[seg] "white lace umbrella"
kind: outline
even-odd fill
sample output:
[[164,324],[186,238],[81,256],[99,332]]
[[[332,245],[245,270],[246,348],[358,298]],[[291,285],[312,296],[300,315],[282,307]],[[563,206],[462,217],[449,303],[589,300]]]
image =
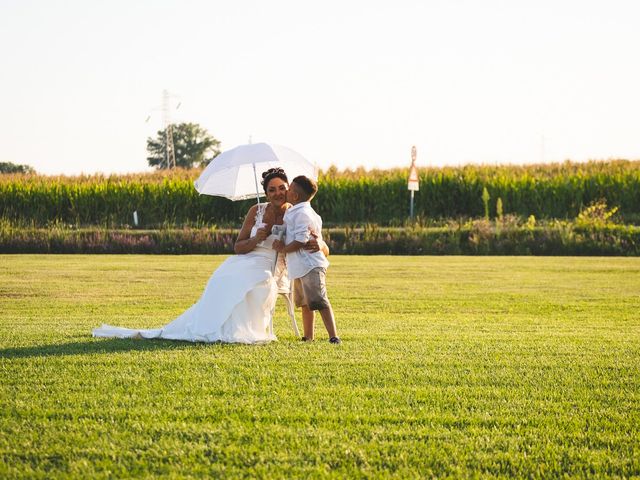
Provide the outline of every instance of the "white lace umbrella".
[[213,159],[195,182],[195,188],[201,194],[220,196],[233,200],[242,200],[256,196],[260,204],[259,197],[264,194],[260,186],[261,173],[271,168],[278,167],[283,168],[290,180],[300,175],[305,175],[317,181],[318,167],[298,153],[286,147],[267,143],[257,143],[238,146],[222,153]]

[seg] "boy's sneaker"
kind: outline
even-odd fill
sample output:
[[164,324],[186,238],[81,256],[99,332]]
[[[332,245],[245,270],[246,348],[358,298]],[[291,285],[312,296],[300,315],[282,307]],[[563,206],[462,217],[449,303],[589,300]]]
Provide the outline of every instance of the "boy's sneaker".
[[329,339],[329,343],[334,344],[341,344],[341,341],[339,337],[335,336]]
[[302,336],[301,339],[302,342],[308,342],[313,341],[308,338],[304,336]]

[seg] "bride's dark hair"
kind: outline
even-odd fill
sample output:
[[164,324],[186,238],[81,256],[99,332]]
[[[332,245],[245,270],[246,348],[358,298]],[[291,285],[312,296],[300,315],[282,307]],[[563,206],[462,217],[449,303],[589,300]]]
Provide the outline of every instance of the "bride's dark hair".
[[261,183],[266,194],[267,187],[270,181],[274,178],[278,178],[282,179],[285,183],[289,183],[286,174],[282,168],[276,167],[277,168],[272,168],[262,173],[262,179]]

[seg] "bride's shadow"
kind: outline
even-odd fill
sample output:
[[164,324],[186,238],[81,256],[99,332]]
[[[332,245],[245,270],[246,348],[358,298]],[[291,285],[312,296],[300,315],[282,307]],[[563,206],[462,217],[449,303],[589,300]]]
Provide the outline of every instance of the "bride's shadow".
[[202,344],[189,342],[157,339],[115,339],[97,339],[81,342],[73,342],[61,344],[50,344],[0,349],[0,358],[14,358],[47,357],[104,354],[135,351],[144,352],[160,350],[183,350]]

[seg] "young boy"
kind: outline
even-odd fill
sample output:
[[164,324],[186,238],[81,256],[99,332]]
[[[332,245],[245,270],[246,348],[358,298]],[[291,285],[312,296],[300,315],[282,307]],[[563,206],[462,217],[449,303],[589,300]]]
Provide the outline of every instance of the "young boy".
[[275,241],[272,247],[281,252],[285,252],[289,277],[293,282],[294,305],[302,308],[303,327],[304,331],[303,341],[312,341],[314,337],[314,310],[319,311],[330,338],[330,343],[340,344],[341,340],[337,335],[336,326],[333,311],[327,296],[325,281],[326,271],[329,263],[322,251],[312,253],[302,248],[310,238],[312,231],[316,233],[321,241],[322,220],[313,209],[310,204],[318,189],[316,182],[305,176],[298,176],[291,181],[287,195],[287,201],[293,205],[284,214],[284,223],[286,227],[285,242]]

